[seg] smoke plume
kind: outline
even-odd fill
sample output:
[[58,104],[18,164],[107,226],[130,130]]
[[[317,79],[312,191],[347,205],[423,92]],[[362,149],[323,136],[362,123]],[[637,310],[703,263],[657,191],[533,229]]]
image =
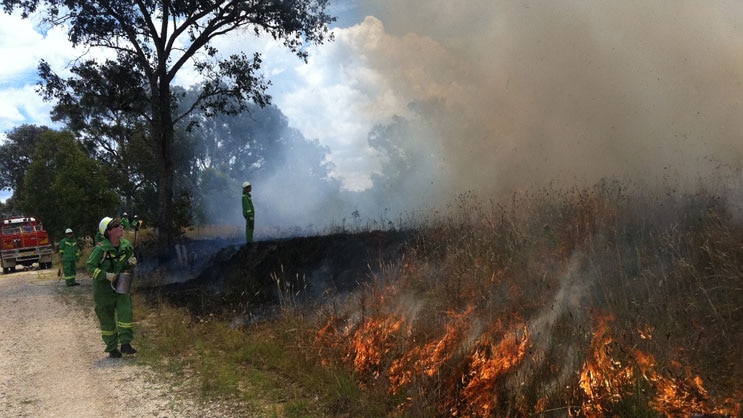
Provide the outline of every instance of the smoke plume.
[[395,91],[401,102],[416,105],[418,121],[428,129],[426,138],[411,138],[410,145],[439,150],[434,172],[421,172],[421,187],[434,187],[440,196],[470,189],[490,194],[557,181],[567,184],[591,184],[603,177],[626,178],[651,184],[671,180],[680,184],[695,184],[720,166],[738,167],[741,154],[743,67],[741,59],[743,4],[735,2],[647,1],[568,1],[554,2],[473,0],[466,2],[373,0],[360,7],[369,15],[362,25],[366,32],[365,53],[389,91]]

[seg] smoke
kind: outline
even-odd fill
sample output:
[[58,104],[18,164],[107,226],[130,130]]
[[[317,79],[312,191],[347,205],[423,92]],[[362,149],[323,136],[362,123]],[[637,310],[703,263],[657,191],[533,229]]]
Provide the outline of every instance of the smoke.
[[[743,17],[743,4],[732,2],[655,1],[596,2],[582,1],[545,2],[476,0],[467,2],[374,0],[358,6],[369,15],[354,33],[365,35],[362,52],[377,75],[377,91],[394,92],[395,99],[383,101],[397,106],[388,110],[412,119],[426,127],[426,138],[410,138],[409,146],[440,150],[432,170],[424,170],[418,179],[421,188],[436,188],[436,199],[469,189],[490,194],[557,181],[569,184],[591,184],[603,177],[620,177],[652,184],[670,180],[682,184],[694,184],[722,165],[738,167],[741,154],[743,72],[740,51],[743,46],[743,32],[737,26]],[[399,103],[413,104],[402,110]]]
[[[576,369],[578,356],[574,355],[579,349],[573,345],[562,346],[552,340],[557,322],[569,317],[572,325],[576,330],[580,329],[586,324],[588,319],[583,315],[591,287],[594,281],[595,273],[586,266],[586,256],[579,252],[572,255],[564,273],[560,278],[559,287],[547,307],[529,322],[529,335],[532,340],[532,352],[527,361],[522,367],[522,373],[532,380],[536,378],[532,375],[547,362],[551,350],[565,350],[565,354],[560,358],[564,359],[559,369],[552,373],[552,381],[546,383],[545,389],[546,393],[559,390],[573,377],[573,373]],[[525,377],[523,375],[516,378],[520,381]],[[520,383],[511,383],[516,385]]]

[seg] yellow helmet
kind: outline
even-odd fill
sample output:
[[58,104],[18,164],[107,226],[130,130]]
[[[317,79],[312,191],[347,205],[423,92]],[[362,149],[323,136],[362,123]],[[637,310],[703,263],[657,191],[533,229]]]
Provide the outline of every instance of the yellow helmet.
[[100,234],[105,235],[105,232],[109,223],[114,219],[110,217],[105,217],[99,222],[99,226],[98,226]]

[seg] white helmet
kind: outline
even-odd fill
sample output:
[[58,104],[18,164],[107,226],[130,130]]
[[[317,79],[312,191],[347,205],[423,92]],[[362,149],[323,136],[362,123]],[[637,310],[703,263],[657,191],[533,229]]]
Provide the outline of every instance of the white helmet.
[[242,184],[242,188],[245,188],[251,186],[251,183],[247,181],[246,181]]
[[108,225],[114,219],[110,217],[104,217],[99,223],[98,229],[101,234],[104,235]]
[[72,229],[68,228],[65,230],[65,234],[73,233]]

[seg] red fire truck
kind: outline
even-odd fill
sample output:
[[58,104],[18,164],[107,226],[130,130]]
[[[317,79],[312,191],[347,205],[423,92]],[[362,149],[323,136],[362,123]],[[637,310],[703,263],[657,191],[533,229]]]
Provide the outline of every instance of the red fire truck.
[[49,237],[38,218],[31,216],[14,216],[2,220],[2,224],[0,228],[1,250],[1,262],[4,274],[14,271],[16,265],[30,266],[37,262],[40,268],[45,269],[52,267],[52,260],[53,248],[50,242]]

